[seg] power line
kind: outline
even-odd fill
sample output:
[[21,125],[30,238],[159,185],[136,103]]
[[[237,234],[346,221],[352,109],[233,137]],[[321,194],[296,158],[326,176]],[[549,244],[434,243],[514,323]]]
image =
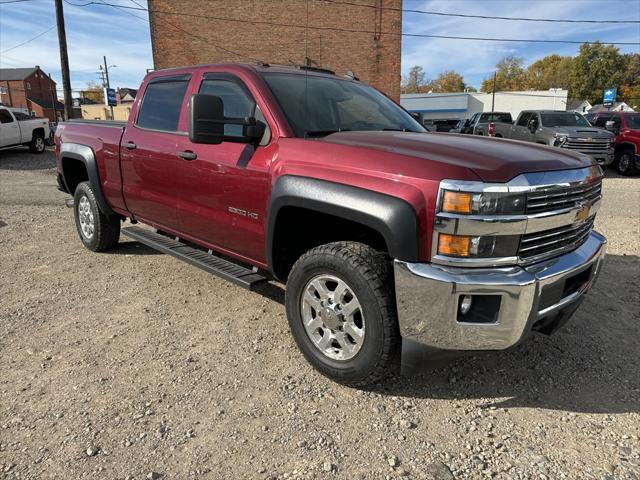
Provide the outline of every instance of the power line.
[[[357,30],[345,28],[324,26],[309,26],[260,20],[249,20],[192,13],[176,12],[160,10],[153,10],[151,11],[158,14],[210,19],[236,23],[275,26],[280,27],[318,30],[325,31],[336,31],[350,33],[362,33],[378,35],[383,34],[395,36],[411,37],[416,38],[434,38],[454,40],[485,41],[505,42],[534,43],[577,44],[587,44],[602,43],[616,45],[639,45],[640,42],[611,42],[589,41],[565,40],[535,39],[527,39],[480,37],[427,34],[389,32],[368,30]],[[91,1],[81,6],[98,5],[106,5],[118,8],[149,12],[149,10],[141,6],[136,7],[110,4],[106,2],[99,3]],[[194,37],[210,43],[210,39],[205,39],[174,25],[163,19],[160,20],[187,34]],[[218,48],[225,49],[218,46]]]
[[19,44],[4,50],[0,51],[0,54],[2,54],[10,51],[27,44],[36,39],[44,35],[55,28],[55,24],[44,31],[33,37]]
[[561,23],[578,23],[601,24],[640,24],[640,20],[598,20],[562,19],[529,18],[525,17],[509,17],[465,14],[430,11],[381,6],[364,4],[340,0],[322,0],[325,2],[341,5],[345,5],[368,8],[396,11],[407,13],[414,13],[428,15],[444,16],[483,19],[495,20],[518,21],[542,22]]
[[[130,0],[138,7],[111,4],[103,0],[100,0],[100,3],[92,1],[82,4],[74,4],[66,0],[64,2],[77,7],[84,7],[92,5],[100,6],[104,5],[112,7],[116,9],[120,9],[131,16],[150,24],[149,20],[126,11],[129,10],[145,11],[149,12],[149,9],[144,7],[133,0]],[[172,27],[192,37],[209,44],[216,48],[239,57],[249,59],[253,61],[257,61],[255,58],[233,51],[219,45],[212,43],[209,38],[202,37],[179,27],[161,18],[160,20]]]

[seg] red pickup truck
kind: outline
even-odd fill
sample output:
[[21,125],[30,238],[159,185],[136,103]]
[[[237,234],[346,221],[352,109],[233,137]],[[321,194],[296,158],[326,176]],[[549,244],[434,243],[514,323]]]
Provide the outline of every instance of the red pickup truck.
[[[429,133],[395,102],[353,78],[306,67],[224,64],[156,71],[145,76],[127,122],[75,121],[62,124],[55,133],[59,189],[72,195],[77,230],[85,247],[97,252],[116,246],[120,233],[252,290],[269,280],[286,282],[286,310],[292,334],[306,359],[322,373],[342,382],[358,386],[374,382],[396,368],[403,340],[451,350],[500,350],[518,343],[533,330],[551,334],[571,316],[599,273],[607,240],[592,229],[601,200],[602,169],[584,155],[533,144],[475,136]],[[131,226],[120,229],[125,220],[151,227]]]
[[589,114],[586,118],[595,126],[608,129],[616,135],[615,154],[615,158],[614,165],[619,174],[630,176],[640,172],[640,113],[634,112],[614,112],[604,111],[593,114]]

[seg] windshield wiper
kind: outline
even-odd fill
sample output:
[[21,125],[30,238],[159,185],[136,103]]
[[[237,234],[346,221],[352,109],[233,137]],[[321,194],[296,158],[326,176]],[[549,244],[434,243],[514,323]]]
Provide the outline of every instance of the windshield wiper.
[[340,129],[336,130],[316,130],[306,131],[305,133],[305,137],[317,137],[326,136],[335,133],[349,131],[351,131],[347,129]]

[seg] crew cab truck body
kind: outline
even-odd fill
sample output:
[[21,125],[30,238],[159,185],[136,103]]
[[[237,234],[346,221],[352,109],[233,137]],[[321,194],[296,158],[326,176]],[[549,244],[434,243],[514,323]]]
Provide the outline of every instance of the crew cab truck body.
[[29,146],[31,153],[42,153],[45,149],[45,142],[49,137],[50,130],[48,120],[41,118],[30,118],[26,120],[18,120],[13,112],[6,107],[0,106],[0,148],[4,148],[20,146]]
[[640,172],[640,113],[636,112],[610,112],[602,111],[586,117],[595,126],[601,128],[605,128],[610,131],[615,135],[615,143],[614,162],[616,170],[623,175],[633,175]]
[[336,380],[357,385],[374,382],[395,368],[403,339],[449,350],[502,350],[520,342],[532,330],[551,333],[570,317],[599,273],[607,241],[592,228],[600,203],[602,170],[587,157],[573,152],[508,141],[462,135],[427,133],[407,112],[373,89],[353,79],[314,69],[256,65],[224,64],[158,71],[148,74],[133,105],[128,123],[104,122],[63,123],[55,132],[59,189],[74,195],[75,220],[81,241],[91,250],[101,251],[116,245],[123,219],[156,228],[126,227],[122,233],[252,290],[271,277],[286,283],[286,310],[292,334],[305,357],[318,370]]
[[574,151],[590,156],[600,165],[607,166],[613,162],[615,138],[611,133],[603,129],[595,128],[580,114],[575,112],[548,110],[527,110],[521,112],[513,124],[495,123],[494,136],[500,138],[504,138],[537,143]]

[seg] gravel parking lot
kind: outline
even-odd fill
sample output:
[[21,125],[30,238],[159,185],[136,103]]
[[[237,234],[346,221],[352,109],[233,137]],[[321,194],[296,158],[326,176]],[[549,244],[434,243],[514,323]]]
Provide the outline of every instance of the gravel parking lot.
[[18,149],[0,152],[0,477],[10,479],[175,479],[266,478],[479,479],[640,479],[640,178],[620,178],[608,172],[597,227],[610,241],[606,264],[599,281],[570,324],[554,337],[535,336],[510,351],[451,357],[437,356],[422,366],[371,391],[360,391],[334,384],[308,367],[288,332],[281,285],[273,285],[256,295],[122,237],[122,244],[110,253],[94,254],[83,248],[77,237],[71,211],[63,205],[67,196],[55,190],[54,154],[34,155]]

